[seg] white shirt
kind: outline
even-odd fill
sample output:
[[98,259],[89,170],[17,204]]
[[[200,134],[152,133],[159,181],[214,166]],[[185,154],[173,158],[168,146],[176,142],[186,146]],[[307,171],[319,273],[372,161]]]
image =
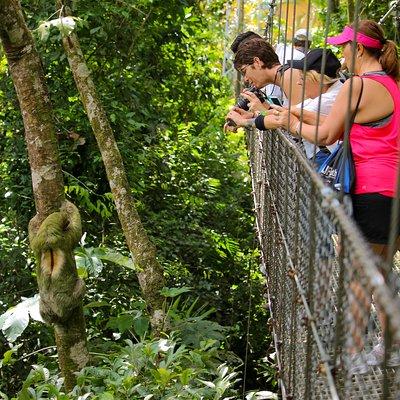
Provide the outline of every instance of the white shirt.
[[[304,110],[315,112],[318,112],[319,99],[321,98],[320,115],[328,115],[330,111],[338,93],[342,87],[344,83],[338,81],[331,85],[327,91],[320,96],[313,99],[309,98],[304,100],[304,103],[300,103],[295,107],[300,108],[304,107]],[[313,158],[314,152],[314,148],[316,148],[316,153],[320,150],[315,144],[308,141],[304,139],[302,139],[306,154],[309,159]],[[332,145],[326,146],[331,152],[337,147],[337,142]]]
[[[282,65],[293,59],[294,60],[300,60],[304,58],[305,54],[289,45],[286,46],[286,50],[285,52],[285,47],[283,43],[280,43],[276,45],[275,52],[278,56],[279,60]],[[292,48],[293,50],[293,58],[292,55]]]

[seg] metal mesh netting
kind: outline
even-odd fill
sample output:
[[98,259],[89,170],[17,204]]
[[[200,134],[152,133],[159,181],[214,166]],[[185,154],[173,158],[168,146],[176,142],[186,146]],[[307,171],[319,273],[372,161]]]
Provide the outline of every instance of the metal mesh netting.
[[[253,131],[248,131],[248,141],[258,237],[262,256],[261,268],[267,278],[269,303],[283,397],[302,399],[400,399],[400,367],[390,367],[399,352],[400,334],[400,305],[398,296],[391,282],[396,280],[395,272],[385,272],[346,212],[346,207],[339,202],[332,190],[326,187],[291,138],[281,131]],[[377,365],[369,365],[367,354],[374,348],[382,353],[383,361]]]

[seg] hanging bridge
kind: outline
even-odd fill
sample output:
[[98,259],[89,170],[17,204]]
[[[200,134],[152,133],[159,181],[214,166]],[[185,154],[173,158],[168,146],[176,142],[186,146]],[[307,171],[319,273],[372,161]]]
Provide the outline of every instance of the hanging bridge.
[[[393,272],[383,273],[380,261],[372,252],[332,190],[327,188],[296,145],[283,131],[249,131],[248,141],[257,229],[262,258],[261,268],[267,279],[268,298],[279,372],[279,378],[283,399],[400,399],[400,368],[369,367],[366,374],[351,375],[351,350],[358,345],[357,338],[363,339],[366,351],[371,349],[382,336],[382,330],[375,311],[380,308],[387,316],[387,346],[400,339],[400,302],[393,284],[394,279]],[[369,299],[371,291],[374,299],[371,307]]]
[[[267,298],[271,316],[270,321],[277,358],[278,377],[282,398],[290,399],[400,399],[400,367],[388,367],[387,363],[394,349],[400,342],[400,318],[399,275],[395,265],[380,259],[375,255],[348,214],[348,209],[333,190],[326,186],[291,136],[283,130],[264,131],[247,130],[247,140],[250,163],[257,234],[261,253],[261,269],[267,279]],[[385,344],[385,358],[383,364],[370,367],[365,359],[365,372],[360,374],[352,373],[352,355],[355,349],[364,348],[365,354],[380,342]],[[266,37],[272,42],[273,21],[268,21]],[[284,31],[284,42],[287,38],[288,25],[280,25],[278,36]],[[379,321],[378,314],[385,315],[385,321]],[[325,31],[328,32],[329,17]]]

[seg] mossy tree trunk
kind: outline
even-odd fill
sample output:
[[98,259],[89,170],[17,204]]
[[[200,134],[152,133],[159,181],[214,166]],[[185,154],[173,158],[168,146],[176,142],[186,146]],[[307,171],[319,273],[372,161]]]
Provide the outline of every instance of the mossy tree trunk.
[[[63,44],[72,73],[102,156],[102,158],[120,222],[137,271],[137,275],[143,296],[148,306],[151,317],[151,324],[155,334],[166,328],[163,307],[164,299],[161,295],[160,291],[165,284],[162,268],[156,257],[156,248],[150,240],[143,226],[139,215],[136,209],[122,159],[110,124],[97,92],[89,70],[82,52],[77,35],[72,31],[68,36],[63,38]],[[56,4],[59,9],[63,8],[64,15],[69,15],[69,7],[63,7],[63,3],[57,0]]]
[[350,24],[352,24],[354,21],[354,17],[355,9],[354,0],[348,0],[347,3],[348,22]]
[[[45,83],[41,60],[36,50],[33,38],[25,23],[19,0],[0,0],[0,38],[6,55],[22,113],[31,172],[34,197],[37,215],[31,220],[29,227],[30,239],[35,238],[40,228],[49,217],[56,214],[65,204],[63,177],[59,157],[51,104]],[[60,369],[65,379],[66,390],[72,389],[75,384],[75,372],[88,363],[89,356],[86,346],[86,335],[81,296],[84,289],[76,296],[72,315],[69,307],[56,301],[45,303],[46,293],[68,301],[69,296],[65,289],[64,282],[69,281],[73,292],[78,279],[71,246],[63,249],[62,261],[66,257],[71,261],[68,265],[71,270],[66,271],[63,264],[59,263],[61,274],[57,273],[58,286],[54,287],[53,256],[60,250],[44,240],[35,252],[37,264],[37,273],[39,286],[41,314],[46,309],[46,315],[56,315],[59,310],[67,310],[67,318],[62,318],[54,324]],[[46,285],[41,284],[45,267],[41,261],[50,259]],[[68,219],[64,228],[68,231]],[[47,322],[55,322],[48,319],[44,317]],[[61,236],[65,233],[62,227]],[[59,240],[63,244],[63,236]],[[47,292],[43,291],[44,285]]]
[[[244,0],[238,0],[237,3],[237,33],[239,34],[243,32],[244,28]],[[235,90],[235,97],[237,98],[240,94],[242,87],[242,77],[240,72],[235,70],[235,80],[234,84]]]
[[338,0],[328,0],[328,12],[332,14],[337,13],[338,9]]

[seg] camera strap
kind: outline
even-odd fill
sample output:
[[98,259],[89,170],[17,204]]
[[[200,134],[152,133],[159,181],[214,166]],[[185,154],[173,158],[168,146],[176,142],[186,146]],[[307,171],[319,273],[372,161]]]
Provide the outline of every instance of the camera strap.
[[279,73],[281,76],[282,77],[285,72],[289,69],[290,69],[290,66],[287,62],[286,64],[282,65],[278,68],[277,73]]
[[290,67],[290,65],[286,63],[287,64],[281,65],[279,66],[276,72],[274,79],[273,85],[271,91],[268,96],[271,96],[274,91],[275,85],[276,87],[276,82],[278,74],[279,74],[281,80],[283,76],[283,75]]

